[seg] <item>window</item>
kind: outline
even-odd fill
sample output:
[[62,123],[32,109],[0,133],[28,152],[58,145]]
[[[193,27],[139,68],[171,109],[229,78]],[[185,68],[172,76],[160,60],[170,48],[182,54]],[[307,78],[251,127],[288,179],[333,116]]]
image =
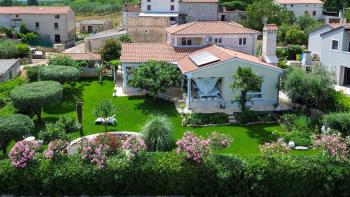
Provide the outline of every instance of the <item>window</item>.
[[169,1],[172,2],[174,2],[174,0]]
[[40,28],[40,26],[39,22],[36,22],[35,25],[36,28]]
[[204,10],[206,10],[206,5],[204,3],[202,6],[203,11]]
[[308,11],[305,11],[304,14],[308,14]]
[[312,13],[313,16],[316,16],[316,13],[318,12],[314,11]]
[[191,39],[183,38],[182,37],[181,42],[183,46],[188,46],[192,45],[192,40]]
[[257,90],[248,92],[247,94],[247,98],[250,99],[258,98],[262,98],[262,89],[261,91],[262,84],[260,84],[259,88]]
[[291,8],[292,7],[295,5],[291,4]]
[[241,46],[246,45],[246,38],[239,38],[239,45]]
[[150,11],[151,9],[151,5],[147,5],[147,10]]
[[151,2],[151,0],[147,0],[147,2]]
[[14,15],[17,17],[19,17],[19,15]]
[[55,36],[55,43],[60,43],[61,42],[60,37],[59,33],[58,35],[57,33]]
[[171,11],[174,11],[174,5],[171,5],[170,8]]
[[338,40],[332,40],[332,42],[331,49],[334,50],[338,50],[338,46],[339,42]]
[[215,38],[214,41],[215,44],[222,44],[222,38]]
[[350,52],[350,41],[348,44],[348,52]]
[[59,19],[60,17],[60,15],[55,15],[55,19]]
[[59,27],[58,23],[54,23],[54,27],[56,30],[60,28]]

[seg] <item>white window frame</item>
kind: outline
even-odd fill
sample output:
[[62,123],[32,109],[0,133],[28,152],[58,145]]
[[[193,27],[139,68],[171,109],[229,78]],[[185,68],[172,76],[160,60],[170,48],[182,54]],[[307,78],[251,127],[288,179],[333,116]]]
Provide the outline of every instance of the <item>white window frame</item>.
[[[330,45],[331,50],[335,51],[339,51],[339,40],[337,39],[332,39],[331,42],[331,47]],[[333,49],[333,41],[337,41],[337,49]]]
[[263,90],[262,92],[262,82],[260,85],[260,91],[258,92],[247,92],[247,98],[252,99],[262,99],[263,92],[262,94]]
[[218,37],[214,38],[214,43],[217,45],[221,45],[222,43],[222,38],[221,37]]

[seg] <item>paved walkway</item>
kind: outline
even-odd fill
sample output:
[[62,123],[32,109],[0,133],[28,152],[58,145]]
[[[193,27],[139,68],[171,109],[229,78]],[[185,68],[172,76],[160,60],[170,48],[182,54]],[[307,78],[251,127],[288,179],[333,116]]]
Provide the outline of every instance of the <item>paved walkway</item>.
[[343,93],[348,96],[350,96],[350,87],[345,86],[335,85],[334,87],[336,91],[339,91]]

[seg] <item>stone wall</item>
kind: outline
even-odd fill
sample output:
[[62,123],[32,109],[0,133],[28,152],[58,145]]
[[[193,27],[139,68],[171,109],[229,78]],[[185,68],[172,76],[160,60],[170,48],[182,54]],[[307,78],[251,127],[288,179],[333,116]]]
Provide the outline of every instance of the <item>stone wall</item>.
[[170,22],[169,18],[165,17],[130,17],[127,21],[127,29],[128,35],[132,38],[133,42],[147,43],[151,43],[166,42],[166,33],[165,28],[170,26]]

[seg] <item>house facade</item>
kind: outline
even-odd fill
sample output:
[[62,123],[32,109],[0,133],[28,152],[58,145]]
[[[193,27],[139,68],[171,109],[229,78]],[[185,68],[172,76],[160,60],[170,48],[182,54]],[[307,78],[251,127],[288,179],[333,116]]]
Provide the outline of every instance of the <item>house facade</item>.
[[187,23],[195,21],[214,21],[218,20],[219,2],[219,0],[180,0],[179,5],[179,22],[180,24]]
[[211,21],[197,21],[195,22],[173,26],[166,29],[167,33],[167,43],[176,47],[202,47],[213,44],[227,48],[229,48],[249,54],[254,55],[256,54],[257,40],[258,35],[260,35],[260,32],[250,29],[243,27],[241,24],[233,22]]
[[41,40],[48,41],[54,43],[59,43],[63,44],[67,47],[74,46],[76,30],[75,18],[75,14],[71,8],[67,7],[0,7],[0,26],[7,27],[12,27],[18,29],[21,23],[25,24],[26,28],[30,30],[39,34]]
[[319,55],[322,65],[327,69],[333,73],[336,81],[338,85],[342,85],[346,86],[350,85],[350,23],[345,24],[336,24],[326,25],[310,33],[309,38],[309,44],[308,50],[315,54]]
[[306,14],[308,14],[315,19],[319,20],[322,19],[323,15],[323,2],[320,0],[275,0],[275,3],[280,6],[287,9],[287,10],[292,12],[296,17],[302,16]]
[[139,15],[140,17],[144,16],[149,17],[168,17],[172,24],[176,24],[178,19],[179,13],[179,0],[141,0],[141,12]]
[[278,84],[283,70],[272,64],[264,62],[263,59],[237,50],[213,44],[207,45],[202,45],[201,47],[191,46],[180,46],[169,43],[124,43],[122,46],[121,58],[122,68],[122,89],[124,93],[137,92],[138,90],[129,86],[129,82],[133,77],[134,71],[142,64],[150,60],[165,61],[170,63],[179,68],[182,74],[182,86],[179,92],[183,92],[180,96],[187,108],[193,112],[200,112],[204,109],[213,112],[224,111],[228,113],[235,111],[239,111],[239,105],[233,100],[240,94],[239,91],[233,91],[230,87],[233,80],[232,75],[236,72],[239,67],[250,67],[257,75],[261,76],[263,80],[260,86],[260,89],[255,92],[250,92],[248,95],[253,101],[252,109],[259,111],[274,110],[274,106],[278,105],[279,93]]
[[102,31],[106,31],[107,30],[112,29],[112,24],[111,20],[106,20],[102,19],[104,20],[85,20],[80,23],[80,32],[83,33],[97,33]]

